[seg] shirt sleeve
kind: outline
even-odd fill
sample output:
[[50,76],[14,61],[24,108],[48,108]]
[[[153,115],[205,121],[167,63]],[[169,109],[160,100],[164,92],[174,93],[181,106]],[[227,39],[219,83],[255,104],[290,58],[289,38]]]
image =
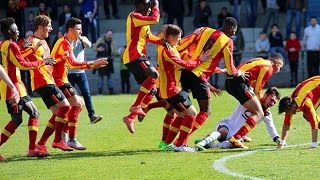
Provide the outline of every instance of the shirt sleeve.
[[263,117],[263,120],[265,124],[270,136],[272,140],[276,137],[278,136],[279,138],[279,135],[274,124],[273,118],[271,113],[267,116]]
[[186,60],[188,61],[183,60],[172,52],[172,51],[166,48],[164,48],[164,50],[163,55],[165,60],[168,61],[173,64],[181,68],[183,68],[191,70],[195,67],[200,64],[200,60]]
[[158,37],[152,34],[151,31],[150,32],[147,39],[148,42],[159,45],[161,44],[161,38]]
[[143,15],[139,13],[133,12],[131,14],[132,21],[136,27],[141,26],[157,24],[159,22],[160,16],[159,8],[155,6],[152,9],[152,15],[150,16],[143,16]]
[[292,117],[293,115],[289,113],[285,113],[284,121],[284,125],[286,125],[290,126],[291,125]]
[[44,62],[45,61],[38,61],[30,62],[24,59],[20,52],[20,50],[17,44],[13,43],[11,43],[9,48],[10,58],[11,62],[20,69],[23,70],[30,70],[39,68],[41,66],[45,65]]
[[233,43],[231,39],[228,44],[223,49],[223,53],[225,66],[227,70],[228,74],[232,75],[236,75],[238,74],[238,70],[235,67],[233,63],[233,58],[232,54],[233,50]]
[[89,69],[89,67],[87,63],[88,62],[82,62],[76,61],[76,57],[74,55],[71,47],[69,43],[64,43],[62,44],[63,52],[64,54],[62,55],[61,53],[60,55],[64,56],[68,65],[70,69]]

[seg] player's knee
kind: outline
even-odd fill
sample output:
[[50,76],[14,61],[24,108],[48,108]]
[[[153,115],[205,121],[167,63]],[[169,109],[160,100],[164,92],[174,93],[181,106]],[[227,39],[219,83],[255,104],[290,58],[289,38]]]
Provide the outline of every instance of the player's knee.
[[197,115],[197,111],[194,106],[192,106],[188,108],[184,114],[190,116],[196,116]]
[[16,115],[17,116],[13,116],[12,119],[13,123],[17,126],[19,126],[22,122],[23,121],[22,116]]

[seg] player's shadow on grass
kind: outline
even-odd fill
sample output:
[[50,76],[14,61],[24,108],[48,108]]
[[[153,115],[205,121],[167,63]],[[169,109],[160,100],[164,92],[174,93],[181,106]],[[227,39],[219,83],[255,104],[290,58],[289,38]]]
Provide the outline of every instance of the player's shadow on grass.
[[126,150],[106,151],[98,151],[94,152],[90,151],[80,151],[68,152],[54,153],[50,156],[41,158],[33,157],[32,158],[24,156],[15,156],[11,157],[6,160],[7,163],[11,162],[20,161],[28,161],[47,160],[53,159],[56,160],[60,160],[78,158],[86,158],[105,157],[125,156],[131,156],[143,154],[157,153],[158,152],[162,153],[162,152],[156,149],[142,149],[138,150]]

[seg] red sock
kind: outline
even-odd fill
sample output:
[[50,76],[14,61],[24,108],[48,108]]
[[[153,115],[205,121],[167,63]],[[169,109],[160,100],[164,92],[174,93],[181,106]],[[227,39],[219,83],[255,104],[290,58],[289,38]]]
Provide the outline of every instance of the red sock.
[[248,117],[245,123],[238,131],[234,136],[235,139],[239,139],[243,137],[245,135],[246,135],[255,127],[256,123],[252,117],[250,117],[252,116]]
[[[63,128],[63,132],[66,133],[68,133],[69,128],[68,123],[65,123]],[[68,119],[68,121],[69,121],[69,120]]]
[[172,123],[171,123],[168,134],[166,138],[165,143],[168,144],[172,143],[179,131],[181,125],[184,119],[183,117],[176,117]]
[[149,109],[147,110],[150,110],[154,108],[163,107],[163,108],[167,107],[167,102],[164,100],[160,100],[160,101],[152,103],[149,104],[147,108]]
[[29,149],[33,150],[34,149],[36,148],[36,142],[38,131],[38,119],[34,117],[30,117],[28,123],[29,139]]
[[62,133],[65,122],[66,124],[68,113],[71,107],[69,106],[63,106],[61,107],[60,107],[57,113],[57,115],[55,119],[55,136],[54,141],[55,143],[59,143],[62,139]]
[[206,112],[200,111],[196,117],[195,123],[194,124],[192,128],[192,132],[191,130],[190,135],[194,132],[200,128],[201,128],[201,127],[205,122],[208,117],[208,113]]
[[76,133],[78,120],[78,117],[82,109],[81,107],[73,106],[72,106],[68,114],[68,118],[69,132],[69,138],[73,139],[74,138],[76,137]]
[[147,108],[150,103],[152,100],[154,95],[150,93],[148,93],[143,99],[141,105],[142,108]]
[[174,115],[173,117],[167,114],[166,115],[163,122],[162,137],[162,141],[165,141],[167,137],[169,131],[170,125],[173,121],[174,121],[175,117]]
[[11,120],[4,128],[4,129],[0,136],[0,146],[7,141],[12,134],[14,134],[15,130],[19,127]]
[[142,84],[137,96],[136,100],[132,106],[137,106],[141,105],[141,104],[143,100],[150,91],[154,86],[156,81],[156,79],[152,77],[148,77]]
[[180,134],[177,140],[176,141],[175,145],[178,147],[182,145],[187,145],[185,144],[183,143],[188,141],[185,140],[188,139],[189,133],[191,132],[191,128],[192,128],[196,117],[194,116],[186,116],[188,115],[185,116],[180,128]]
[[51,118],[50,118],[44,131],[41,138],[38,143],[40,145],[45,145],[47,142],[49,138],[53,133],[55,128],[55,120],[56,116],[54,113]]

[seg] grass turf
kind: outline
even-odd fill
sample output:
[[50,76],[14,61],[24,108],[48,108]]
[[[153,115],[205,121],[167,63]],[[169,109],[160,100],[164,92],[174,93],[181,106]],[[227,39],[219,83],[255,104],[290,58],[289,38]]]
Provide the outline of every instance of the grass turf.
[[[165,112],[162,108],[150,111],[142,123],[136,122],[136,135],[130,134],[121,119],[128,111],[129,107],[136,95],[116,95],[112,96],[94,96],[93,101],[96,113],[104,116],[103,120],[96,124],[90,125],[85,108],[79,117],[78,140],[88,148],[86,151],[63,152],[50,147],[51,138],[47,146],[51,156],[44,159],[25,157],[28,145],[27,120],[28,116],[24,113],[24,122],[14,135],[0,149],[0,153],[6,157],[8,161],[0,164],[0,179],[107,179],[236,179],[236,178],[216,171],[213,167],[213,161],[226,156],[237,154],[243,151],[238,149],[224,150],[209,150],[205,152],[187,153],[161,152],[157,149],[161,136],[162,122]],[[320,166],[315,161],[318,149],[310,151],[306,145],[282,150],[268,151],[259,151],[251,155],[232,159],[226,163],[226,167],[238,173],[269,179],[289,179],[318,178],[313,168]],[[212,113],[204,126],[190,137],[189,145],[192,145],[194,140],[203,137],[214,129],[217,122],[230,115],[233,111],[237,104],[236,100],[224,91],[222,97],[212,97]],[[296,113],[287,144],[299,144],[310,142],[311,137],[309,124],[303,119],[301,113]],[[246,144],[251,150],[275,147],[263,123],[262,123],[249,134],[254,141]],[[50,116],[50,111],[46,109],[40,98],[32,98],[41,113],[39,125],[39,139]],[[1,130],[9,120],[9,116],[6,112],[5,102],[0,104],[0,124]],[[272,110],[275,123],[279,133],[281,134],[283,115],[277,115],[277,104]],[[282,96],[289,95],[293,89],[281,89]]]

